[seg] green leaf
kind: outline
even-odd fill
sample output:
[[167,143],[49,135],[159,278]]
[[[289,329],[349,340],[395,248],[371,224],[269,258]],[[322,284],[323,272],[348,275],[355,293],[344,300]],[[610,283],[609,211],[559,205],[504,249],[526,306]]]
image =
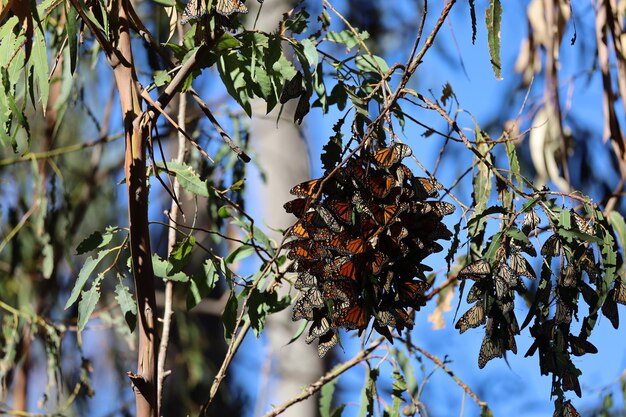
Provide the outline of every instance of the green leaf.
[[479,253],[483,242],[484,233],[486,225],[486,220],[482,213],[487,210],[492,188],[492,179],[493,175],[488,164],[491,164],[491,157],[490,148],[486,141],[486,137],[481,130],[477,123],[475,126],[475,137],[477,150],[482,156],[481,160],[476,156],[477,171],[473,178],[473,200],[474,212],[470,218],[470,222],[474,219],[480,219],[473,227],[468,222],[468,232],[471,239],[471,250],[476,253]]
[[79,333],[83,331],[89,319],[95,308],[100,297],[100,291],[99,286],[94,284],[88,291],[83,291],[81,295],[81,299],[78,306],[78,322],[77,324]]
[[[201,179],[197,173],[188,164],[171,161],[167,163],[167,168],[169,172],[175,174],[181,186],[187,191],[192,194],[204,197],[209,197],[209,184]],[[157,167],[162,170],[165,170],[165,164],[162,162],[157,162]]]
[[376,380],[377,380],[379,371],[375,369],[368,368],[367,372],[366,381],[362,390],[360,400],[361,407],[360,407],[358,416],[361,417],[370,416],[374,416],[374,400],[376,397]]
[[137,305],[133,297],[128,288],[123,283],[121,277],[117,276],[120,278],[120,282],[116,286],[115,291],[116,295],[115,297],[127,323],[131,332],[133,331],[136,325]]
[[168,275],[171,275],[181,271],[184,266],[186,265],[191,254],[193,248],[196,242],[195,236],[187,236],[183,241],[177,242],[169,256],[168,261],[171,265],[167,271]]
[[307,62],[306,61],[307,66],[303,60],[299,60],[303,67],[306,66],[311,67],[309,66],[314,66],[318,63],[319,57],[316,46],[311,39],[308,38],[301,41],[300,44],[302,46],[302,50]]
[[54,269],[54,254],[53,247],[50,243],[50,237],[47,233],[43,236],[42,240],[44,243],[42,250],[43,261],[42,268],[42,274],[44,278],[49,279],[51,276]]
[[509,178],[512,180],[514,176],[520,190],[523,186],[523,182],[520,165],[518,159],[515,145],[512,140],[506,140],[505,145],[507,153],[507,156],[511,170],[511,174]]
[[294,335],[287,344],[288,345],[299,339],[300,337],[304,332],[306,328],[309,323],[305,320],[301,320],[299,326]]
[[626,223],[622,215],[614,210],[609,213],[608,218],[609,223],[614,229],[619,239],[622,248],[626,248]]
[[76,250],[76,254],[79,255],[107,246],[111,241],[114,233],[120,230],[116,228],[107,228],[104,234],[99,231],[94,232],[82,241],[79,244]]
[[[49,74],[49,67],[46,47],[45,36],[41,25],[34,24],[35,28],[34,33],[34,41],[32,45],[32,51],[29,64],[33,70],[34,79],[37,83],[39,94],[38,96],[45,114],[45,110],[48,104],[49,88],[48,78]],[[32,9],[34,14],[32,18],[39,22],[38,16],[36,14],[36,9]]]
[[216,286],[219,280],[220,275],[216,266],[215,262],[208,258],[203,265],[204,275],[197,276],[193,275],[191,279],[189,291],[187,297],[187,308],[190,309],[199,304],[203,298],[207,297],[213,290]]
[[225,264],[232,264],[237,262],[243,259],[248,257],[254,253],[254,247],[245,244],[238,247],[231,253],[225,258]]
[[343,149],[343,145],[342,141],[343,135],[340,130],[342,128],[338,124],[343,124],[344,119],[340,119],[333,129],[336,131],[336,134],[330,137],[328,142],[323,146],[323,152],[321,156],[321,160],[324,170],[328,172],[340,163],[341,159],[341,153]]
[[80,271],[78,277],[64,308],[65,309],[69,308],[77,300],[79,296],[81,291],[89,278],[100,262],[110,253],[116,249],[108,249],[100,251],[95,259],[91,257],[87,258]]
[[188,282],[190,279],[188,275],[182,272],[177,272],[173,271],[173,265],[168,261],[161,259],[157,254],[153,254],[152,259],[154,274],[157,277],[166,280],[178,282]]
[[227,302],[222,316],[224,328],[224,336],[226,341],[229,342],[235,330],[235,328],[237,317],[238,304],[237,297],[234,291],[231,291],[230,297]]
[[243,45],[241,42],[230,34],[226,32],[222,34],[215,47],[215,50],[220,51],[226,51],[226,50],[239,48]]
[[154,84],[158,87],[160,87],[168,83],[172,80],[172,78],[168,72],[164,70],[159,70],[154,72]]
[[416,374],[411,363],[410,358],[406,355],[404,351],[394,348],[391,353],[395,356],[404,376],[404,381],[406,385],[406,390],[413,395],[416,395],[418,391],[418,385],[417,381],[415,377]]
[[358,68],[364,72],[375,73],[381,75],[381,76],[385,74],[389,71],[389,67],[385,60],[379,56],[373,55],[374,56],[366,55],[360,55],[356,57],[355,62]]
[[496,252],[500,247],[502,239],[502,232],[498,232],[491,237],[491,241],[484,255],[485,261],[486,259],[491,265],[495,259]]
[[319,404],[319,411],[321,417],[331,417],[331,410],[332,400],[335,389],[337,383],[339,378],[334,378],[334,379],[325,384],[321,389]]
[[500,0],[490,0],[490,6],[487,8],[485,16],[486,24],[488,35],[488,43],[492,66],[496,79],[501,80],[500,40],[500,32],[502,8]]
[[77,62],[78,54],[78,29],[77,12],[75,8],[70,6],[69,2],[64,2],[65,6],[66,15],[65,24],[66,33],[68,38],[68,42],[70,59],[70,73],[73,75],[75,71]]
[[222,54],[218,60],[217,65],[218,71],[225,87],[230,96],[239,104],[249,117],[251,117],[251,107],[250,100],[251,90],[253,83],[250,76],[250,71],[249,62],[246,62],[246,58],[237,53]]
[[290,297],[286,297],[279,300],[276,292],[261,292],[255,288],[251,293],[248,305],[248,312],[252,328],[257,338],[259,337],[263,330],[267,316],[273,313],[283,310],[290,305]]
[[352,31],[346,30],[340,32],[327,32],[324,39],[334,42],[343,44],[346,46],[346,50],[348,51],[360,43],[359,39],[363,41],[369,38],[369,34],[367,31],[361,32],[362,33],[357,32],[358,37],[355,36]]

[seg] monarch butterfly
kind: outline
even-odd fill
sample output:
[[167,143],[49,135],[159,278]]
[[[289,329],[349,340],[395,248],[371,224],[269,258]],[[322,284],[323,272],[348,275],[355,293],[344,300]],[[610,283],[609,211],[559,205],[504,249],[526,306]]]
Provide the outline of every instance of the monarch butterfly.
[[301,72],[297,71],[295,75],[292,79],[285,81],[279,100],[280,103],[283,104],[287,103],[291,99],[300,97],[304,91],[302,83],[303,81],[303,76]]
[[365,185],[375,197],[384,198],[388,195],[396,183],[395,179],[391,175],[387,175],[382,173],[378,173],[378,175],[370,176],[366,177],[364,181]]
[[331,212],[335,214],[339,219],[346,223],[352,223],[353,217],[353,212],[354,206],[351,202],[335,201],[331,201],[327,203],[327,204]]
[[199,19],[207,14],[207,7],[206,0],[189,0],[183,12],[183,16],[180,20],[180,24],[185,24],[190,21]]
[[411,181],[415,178],[412,172],[406,165],[402,164],[398,164],[398,166],[395,171],[395,176],[399,185],[400,183],[400,185],[404,184],[405,180],[410,181]]
[[541,249],[541,255],[546,256],[555,256],[559,254],[561,249],[561,243],[558,235],[554,234],[547,239]]
[[614,297],[615,301],[623,305],[626,305],[626,282],[620,277],[619,277],[615,280],[614,289],[615,287]]
[[377,275],[381,272],[382,268],[386,265],[389,260],[389,258],[381,252],[377,250],[374,254],[373,258],[371,261],[370,267],[372,271],[373,275]]
[[308,210],[309,206],[310,200],[306,198],[299,198],[286,202],[283,206],[286,212],[294,214],[297,217],[301,217]]
[[326,277],[335,275],[339,277],[346,278],[357,281],[360,276],[360,268],[354,260],[349,257],[345,256],[336,259],[330,264],[325,268]]
[[522,232],[527,235],[532,231],[539,225],[540,221],[539,217],[533,209],[532,209],[526,213],[523,218],[522,225]]
[[350,330],[355,329],[363,329],[367,326],[370,317],[364,305],[358,304],[354,304],[336,313],[335,322],[336,325]]
[[367,214],[362,214],[360,220],[361,236],[366,239],[369,239],[374,236],[382,232],[383,228],[380,227],[374,219],[373,215]]
[[468,265],[461,270],[458,275],[458,279],[471,279],[476,281],[480,281],[484,277],[491,275],[490,267],[488,262],[484,260],[479,260],[475,262]]
[[322,294],[324,298],[349,302],[356,302],[356,297],[357,299],[355,288],[352,283],[352,281],[347,281],[328,281],[324,283],[323,291]]
[[301,289],[315,287],[317,284],[317,277],[308,272],[301,272],[298,276],[294,285],[295,289]]
[[373,157],[378,166],[385,168],[388,168],[402,159],[411,155],[412,151],[408,145],[400,143],[396,143],[388,148],[383,149],[375,153]]
[[517,284],[518,275],[506,264],[501,264],[497,271],[495,275],[495,282],[496,296],[500,301],[506,295],[508,295],[511,288]]
[[320,358],[325,356],[327,352],[339,342],[339,338],[336,332],[332,330],[330,330],[319,338],[318,349],[318,354]]
[[229,16],[235,12],[244,14],[248,13],[247,7],[239,0],[218,0],[215,7],[217,12],[218,13],[224,16]]
[[385,326],[389,326],[393,328],[397,327],[396,326],[396,320],[394,315],[388,310],[379,310],[375,316],[375,320],[379,323]]
[[568,400],[559,407],[560,406],[557,406],[553,415],[555,417],[581,417],[581,415],[571,403],[572,402]]
[[321,293],[317,287],[313,287],[302,293],[300,297],[296,302],[293,309],[292,318],[295,321],[302,319],[313,320],[313,309],[322,307],[324,304]]
[[561,272],[559,282],[558,282],[560,286],[567,287],[576,287],[578,279],[577,275],[580,275],[579,271],[571,264],[568,264]]
[[416,302],[419,298],[423,297],[424,293],[430,286],[427,282],[421,281],[402,281],[396,284],[397,295],[400,301],[411,303]]
[[593,236],[595,235],[593,224],[591,220],[587,221],[582,217],[576,213],[575,212],[571,212],[571,214],[574,220],[574,222],[579,231],[585,234]]
[[456,323],[455,328],[459,330],[461,334],[470,328],[475,328],[485,323],[486,319],[484,307],[481,303],[477,303],[465,312]]
[[302,94],[297,104],[296,109],[294,113],[294,123],[301,124],[305,116],[309,113],[310,109],[310,105],[309,100],[312,94]]
[[302,259],[311,260],[323,258],[329,254],[318,242],[307,242],[299,240],[295,240],[287,243],[287,244],[291,249],[287,256],[290,259]]
[[512,249],[510,257],[510,265],[513,270],[519,275],[525,276],[532,279],[536,278],[531,265],[529,263],[519,250]]
[[321,185],[322,179],[315,179],[303,182],[293,187],[290,191],[290,193],[299,197],[303,197],[310,198],[314,197],[318,191]]
[[348,254],[344,249],[344,244],[346,240],[350,239],[350,234],[345,230],[341,232],[333,235],[331,239],[326,242],[326,246],[330,249],[340,252],[342,254]]
[[374,211],[375,219],[379,225],[387,226],[391,224],[398,216],[409,208],[409,206],[406,202],[399,205],[396,205],[376,206]]
[[438,181],[427,178],[419,177],[415,177],[414,188],[418,196],[418,199],[432,198],[436,198],[439,194],[439,190],[443,189],[443,187]]
[[504,353],[502,343],[499,339],[494,340],[486,333],[481,346],[479,354],[478,361],[478,365],[481,370],[485,365],[491,360],[497,357],[503,357]]
[[310,327],[309,332],[305,340],[307,344],[310,343],[314,340],[322,336],[327,333],[330,329],[330,322],[326,317],[322,317],[318,320],[314,320]]
[[609,292],[605,301],[601,309],[604,316],[607,317],[615,329],[618,329],[619,325],[619,317],[618,313],[617,304],[614,299],[615,290],[613,287]]
[[571,349],[572,354],[576,356],[581,356],[587,353],[591,353],[594,354],[598,352],[597,348],[591,343],[587,340],[581,337],[577,337],[571,334],[569,336],[569,342]]
[[391,225],[388,230],[388,234],[394,242],[398,243],[403,239],[408,236],[408,230],[402,225],[403,224],[398,222]]
[[310,235],[308,231],[305,227],[303,223],[301,221],[297,223],[296,223],[289,232],[289,235],[294,237],[298,239],[306,239],[310,238]]
[[483,298],[483,296],[485,293],[484,289],[478,284],[480,283],[475,283],[470,289],[467,295],[466,301],[469,305]]
[[576,372],[578,371],[572,364],[570,367],[566,367],[563,372],[561,382],[562,390],[566,391],[570,390],[575,392],[579,398],[581,395],[581,388],[579,383],[578,376]]
[[334,232],[338,233],[342,231],[342,227],[340,226],[338,222],[326,208],[320,206],[314,211],[310,211],[304,214],[303,218],[302,218],[304,222],[311,225],[316,228],[328,228]]

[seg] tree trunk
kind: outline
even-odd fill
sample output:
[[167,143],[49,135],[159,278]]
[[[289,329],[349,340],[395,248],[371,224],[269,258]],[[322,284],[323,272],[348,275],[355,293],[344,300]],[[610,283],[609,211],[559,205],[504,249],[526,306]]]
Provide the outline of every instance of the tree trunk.
[[[295,221],[295,217],[285,212],[282,205],[293,198],[288,192],[294,185],[310,178],[309,156],[306,144],[298,126],[293,123],[293,115],[297,100],[292,100],[285,105],[277,127],[278,107],[269,115],[265,115],[265,103],[257,102],[253,108],[253,117],[251,133],[251,143],[258,158],[258,163],[266,178],[256,186],[253,198],[258,199],[261,222],[275,229],[288,227]],[[324,364],[317,354],[317,349],[300,341],[287,345],[298,329],[299,325],[291,320],[291,308],[268,317],[266,331],[272,368],[271,381],[261,381],[261,384],[269,382],[267,403],[259,404],[262,408],[267,404],[279,404],[297,395],[303,387],[312,383],[323,374]],[[257,29],[273,32],[281,19],[281,15],[291,9],[291,2],[287,0],[276,0],[270,5],[265,5],[257,23]],[[282,415],[286,417],[316,417],[318,408],[315,401],[305,401],[290,407]],[[269,236],[279,242],[283,237],[273,230],[266,230]],[[256,8],[251,8],[249,16],[253,19],[256,15]],[[282,288],[283,295],[289,290],[285,284]],[[297,292],[293,291],[291,295],[296,296]]]

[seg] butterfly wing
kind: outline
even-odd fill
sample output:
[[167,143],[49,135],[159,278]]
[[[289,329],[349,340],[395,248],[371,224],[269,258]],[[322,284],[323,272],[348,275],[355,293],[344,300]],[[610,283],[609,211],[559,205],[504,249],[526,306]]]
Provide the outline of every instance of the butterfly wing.
[[224,16],[229,16],[234,13],[244,13],[242,14],[248,13],[247,7],[239,0],[217,0],[216,7],[216,12]]

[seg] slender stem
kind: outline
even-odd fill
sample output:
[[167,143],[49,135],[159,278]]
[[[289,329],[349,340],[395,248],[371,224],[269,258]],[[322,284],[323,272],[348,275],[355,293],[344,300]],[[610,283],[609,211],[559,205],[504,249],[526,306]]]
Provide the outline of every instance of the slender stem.
[[[161,410],[161,406],[165,377],[170,373],[165,371],[165,364],[170,336],[170,331],[173,313],[173,282],[168,280],[165,284],[164,306],[163,319],[163,327],[161,335],[161,340],[159,348],[158,365],[158,376],[157,393],[158,409]],[[183,133],[186,128],[185,120],[187,111],[187,104],[186,95],[181,94],[179,100],[177,123],[180,128],[178,135],[178,149],[175,161],[178,163],[184,162],[186,153],[186,138]],[[169,217],[168,242],[168,255],[171,253],[176,243],[176,222],[179,212],[179,206],[176,201],[180,195],[180,185],[177,175],[174,180],[172,192],[174,196],[171,205]],[[182,27],[179,22],[178,27],[179,37],[183,39]]]
[[383,342],[384,338],[380,337],[365,349],[361,351],[351,359],[345,362],[331,371],[327,373],[315,382],[302,390],[300,394],[293,398],[276,407],[271,411],[265,414],[263,417],[274,417],[280,414],[293,405],[309,398],[319,391],[320,391],[323,386],[341,375],[359,363],[369,359],[371,353]]

